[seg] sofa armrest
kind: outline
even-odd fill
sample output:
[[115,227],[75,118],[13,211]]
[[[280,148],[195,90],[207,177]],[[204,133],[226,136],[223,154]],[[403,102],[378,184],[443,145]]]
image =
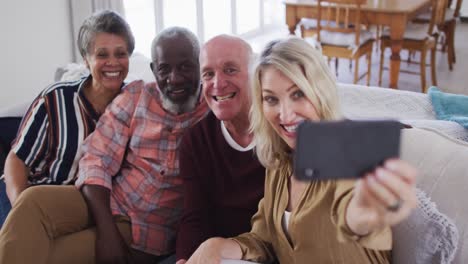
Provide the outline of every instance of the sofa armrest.
[[[401,158],[413,164],[419,169],[420,173],[417,182],[417,187],[424,191],[436,207],[438,211],[446,216],[455,225],[458,232],[458,242],[455,246],[456,249],[454,259],[451,263],[458,264],[465,263],[468,258],[468,211],[464,202],[463,202],[468,192],[468,172],[466,164],[468,159],[468,143],[460,140],[456,140],[441,133],[436,130],[412,128],[403,130],[402,134],[401,149]],[[405,252],[416,252],[415,248],[420,247],[424,245],[423,241],[418,241],[416,237],[408,233],[403,235],[399,240],[395,237],[395,243],[403,242],[409,245],[409,240],[414,240],[411,244],[411,248],[405,248]],[[443,242],[449,236],[440,236],[437,241],[431,241],[432,245],[446,246],[451,242]],[[414,222],[416,227],[421,222]],[[414,262],[399,262],[402,263],[416,263]]]

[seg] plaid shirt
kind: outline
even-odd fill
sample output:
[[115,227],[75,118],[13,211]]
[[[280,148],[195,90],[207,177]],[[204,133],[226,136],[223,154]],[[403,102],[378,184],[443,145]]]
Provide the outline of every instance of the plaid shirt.
[[206,103],[203,99],[194,111],[180,115],[175,115],[165,111],[161,106],[159,90],[154,82],[145,85],[142,81],[135,81],[126,86],[123,91],[108,107],[98,122],[95,132],[88,137],[83,146],[84,155],[79,164],[79,174],[75,185],[79,188],[85,184],[99,185],[111,189],[111,209],[113,214],[129,216],[132,224],[133,248],[155,255],[161,255],[172,253],[175,247],[176,228],[179,221],[183,204],[182,185],[182,180],[179,176],[179,159],[178,148],[184,132],[190,127],[204,117],[208,110]]

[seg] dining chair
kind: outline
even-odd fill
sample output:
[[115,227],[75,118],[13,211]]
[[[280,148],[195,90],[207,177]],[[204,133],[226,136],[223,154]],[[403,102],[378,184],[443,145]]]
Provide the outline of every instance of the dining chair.
[[[434,34],[439,26],[443,23],[445,15],[445,9],[447,5],[447,0],[432,0],[431,16],[429,24],[409,23],[406,28],[403,38],[402,49],[406,50],[410,53],[418,52],[421,54],[419,63],[421,71],[417,72],[405,70],[399,70],[402,72],[412,74],[420,74],[421,82],[421,90],[424,94],[427,90],[426,83],[426,60],[427,52],[430,51],[430,63],[432,84],[437,86],[436,68],[436,47],[438,34]],[[380,43],[381,47],[378,85],[381,87],[382,79],[385,49],[391,47],[392,43],[390,36],[390,31],[385,31],[380,39]]]
[[[302,18],[298,24],[301,33],[301,37],[305,39],[312,38],[316,38],[317,32],[317,19],[304,17],[305,18]],[[339,60],[338,58],[335,58],[334,63],[335,69],[335,73],[338,77]],[[330,66],[331,59],[329,56],[328,61],[328,65]],[[326,25],[326,21],[322,21],[322,26]],[[350,72],[352,68],[352,61],[350,61]]]
[[[370,85],[371,65],[372,49],[374,41],[373,33],[367,30],[362,29],[360,13],[361,11],[361,5],[365,4],[368,0],[317,0],[317,6],[316,39],[320,44],[324,55],[329,58],[340,58],[349,59],[354,61],[354,74],[353,83],[357,83],[365,75],[367,76],[366,83]],[[359,73],[359,59],[366,54],[367,66],[367,72],[360,76]]]
[[[439,25],[439,30],[444,34],[441,38],[442,42],[442,52],[447,53],[447,61],[449,66],[449,70],[452,71],[453,69],[453,65],[456,61],[455,46],[455,32],[457,21],[459,17],[462,4],[463,0],[457,0],[455,3],[455,7],[451,8],[452,4],[452,0],[449,0],[445,12],[444,22]],[[417,17],[415,20],[418,23],[429,23],[431,16],[431,12],[425,12]]]
[[453,69],[453,65],[456,61],[455,46],[455,32],[457,21],[459,17],[461,7],[463,0],[457,0],[456,2],[455,9],[447,9],[445,16],[444,22],[439,29],[444,32],[445,38],[443,46],[443,51],[447,50],[447,59],[449,66],[449,70],[452,71]]

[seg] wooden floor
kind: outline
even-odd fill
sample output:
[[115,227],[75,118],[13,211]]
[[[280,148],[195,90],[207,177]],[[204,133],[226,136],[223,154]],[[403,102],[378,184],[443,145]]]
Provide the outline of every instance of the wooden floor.
[[[456,28],[455,41],[455,46],[457,58],[453,71],[449,71],[447,61],[447,53],[437,52],[437,59],[436,57],[438,87],[445,92],[468,95],[468,23],[458,23]],[[399,76],[398,89],[419,92],[421,91],[420,84],[420,79],[419,75],[413,75],[402,73]],[[283,36],[287,34],[281,30],[274,33],[257,38],[249,41],[253,47],[254,51],[259,52],[264,45],[270,40]],[[337,78],[339,82],[352,83],[353,75],[349,68],[349,62],[346,60],[340,60]],[[371,86],[378,86],[378,74],[380,55],[380,51],[374,50],[372,61]],[[402,50],[401,57],[402,61],[401,65],[401,69],[405,69],[413,71],[419,71],[419,65],[405,63],[408,56],[406,52]],[[389,72],[384,70],[382,82],[382,87],[388,87],[389,83]],[[360,67],[362,74],[367,68],[365,57],[361,57]],[[427,85],[431,86],[430,67],[426,68],[426,81]],[[389,65],[390,50],[388,48],[385,55],[385,65]],[[413,59],[419,62],[419,54]],[[359,83],[365,85],[365,77]],[[335,68],[332,62],[331,68]],[[429,54],[427,61],[429,63]]]

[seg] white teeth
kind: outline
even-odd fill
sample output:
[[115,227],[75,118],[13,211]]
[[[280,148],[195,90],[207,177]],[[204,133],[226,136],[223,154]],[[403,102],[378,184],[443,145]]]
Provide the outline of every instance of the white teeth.
[[185,91],[185,89],[178,89],[180,90],[175,90],[171,91],[172,93],[177,94],[184,93]]
[[116,77],[121,73],[119,72],[104,72],[104,75],[108,77]]
[[223,96],[214,96],[217,101],[221,101],[229,99],[234,97],[235,93],[233,93]]
[[294,125],[288,126],[283,125],[283,126],[287,132],[295,132],[298,126],[298,124]]

